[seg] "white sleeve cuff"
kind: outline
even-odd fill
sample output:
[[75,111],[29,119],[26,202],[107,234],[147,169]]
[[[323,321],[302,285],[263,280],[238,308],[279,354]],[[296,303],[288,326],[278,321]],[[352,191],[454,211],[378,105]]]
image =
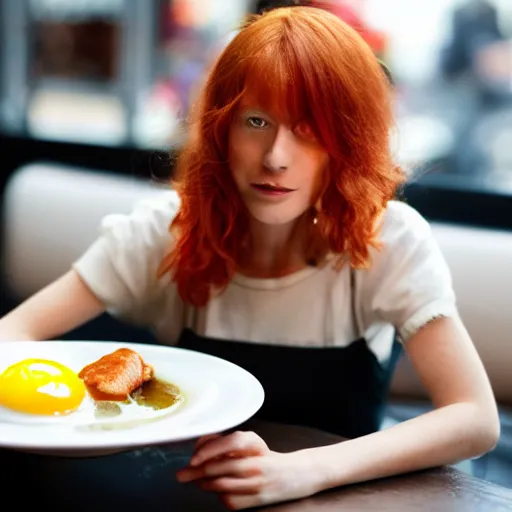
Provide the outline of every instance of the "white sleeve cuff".
[[457,312],[454,302],[447,300],[440,300],[431,303],[423,307],[414,314],[397,330],[402,342],[405,342],[409,339],[428,323],[437,318],[444,317],[452,317],[456,316]]

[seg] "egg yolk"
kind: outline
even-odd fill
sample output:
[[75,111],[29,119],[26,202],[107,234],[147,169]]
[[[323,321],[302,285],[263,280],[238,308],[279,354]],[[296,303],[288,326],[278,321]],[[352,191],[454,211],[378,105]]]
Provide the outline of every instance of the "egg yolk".
[[41,359],[27,359],[9,366],[0,377],[0,405],[19,412],[41,415],[58,415],[70,413],[78,408],[84,399],[86,391],[83,381],[69,368],[57,362]]

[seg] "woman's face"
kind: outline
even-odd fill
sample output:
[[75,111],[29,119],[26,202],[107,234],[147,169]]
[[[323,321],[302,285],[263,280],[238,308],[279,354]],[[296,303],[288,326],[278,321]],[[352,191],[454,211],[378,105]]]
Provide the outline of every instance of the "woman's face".
[[320,194],[325,172],[329,158],[327,153],[319,144],[308,127],[304,125],[299,131],[293,130],[284,120],[280,119],[274,114],[259,107],[257,103],[245,100],[236,112],[229,133],[229,162],[231,171],[240,194],[251,215],[263,224],[286,224],[296,220],[315,204]]

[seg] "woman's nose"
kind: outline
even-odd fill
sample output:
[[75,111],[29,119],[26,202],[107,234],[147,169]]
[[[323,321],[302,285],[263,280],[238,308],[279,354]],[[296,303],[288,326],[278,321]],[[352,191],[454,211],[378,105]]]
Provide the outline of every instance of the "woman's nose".
[[292,142],[293,134],[286,126],[279,126],[272,144],[265,155],[263,164],[266,169],[277,174],[283,172],[289,168],[292,154]]

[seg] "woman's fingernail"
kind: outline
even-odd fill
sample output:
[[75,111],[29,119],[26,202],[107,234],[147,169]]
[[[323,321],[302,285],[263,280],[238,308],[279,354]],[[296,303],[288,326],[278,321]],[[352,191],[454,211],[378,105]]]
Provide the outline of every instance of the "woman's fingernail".
[[189,462],[190,466],[198,466],[200,462],[200,459],[197,457],[192,457],[190,461]]

